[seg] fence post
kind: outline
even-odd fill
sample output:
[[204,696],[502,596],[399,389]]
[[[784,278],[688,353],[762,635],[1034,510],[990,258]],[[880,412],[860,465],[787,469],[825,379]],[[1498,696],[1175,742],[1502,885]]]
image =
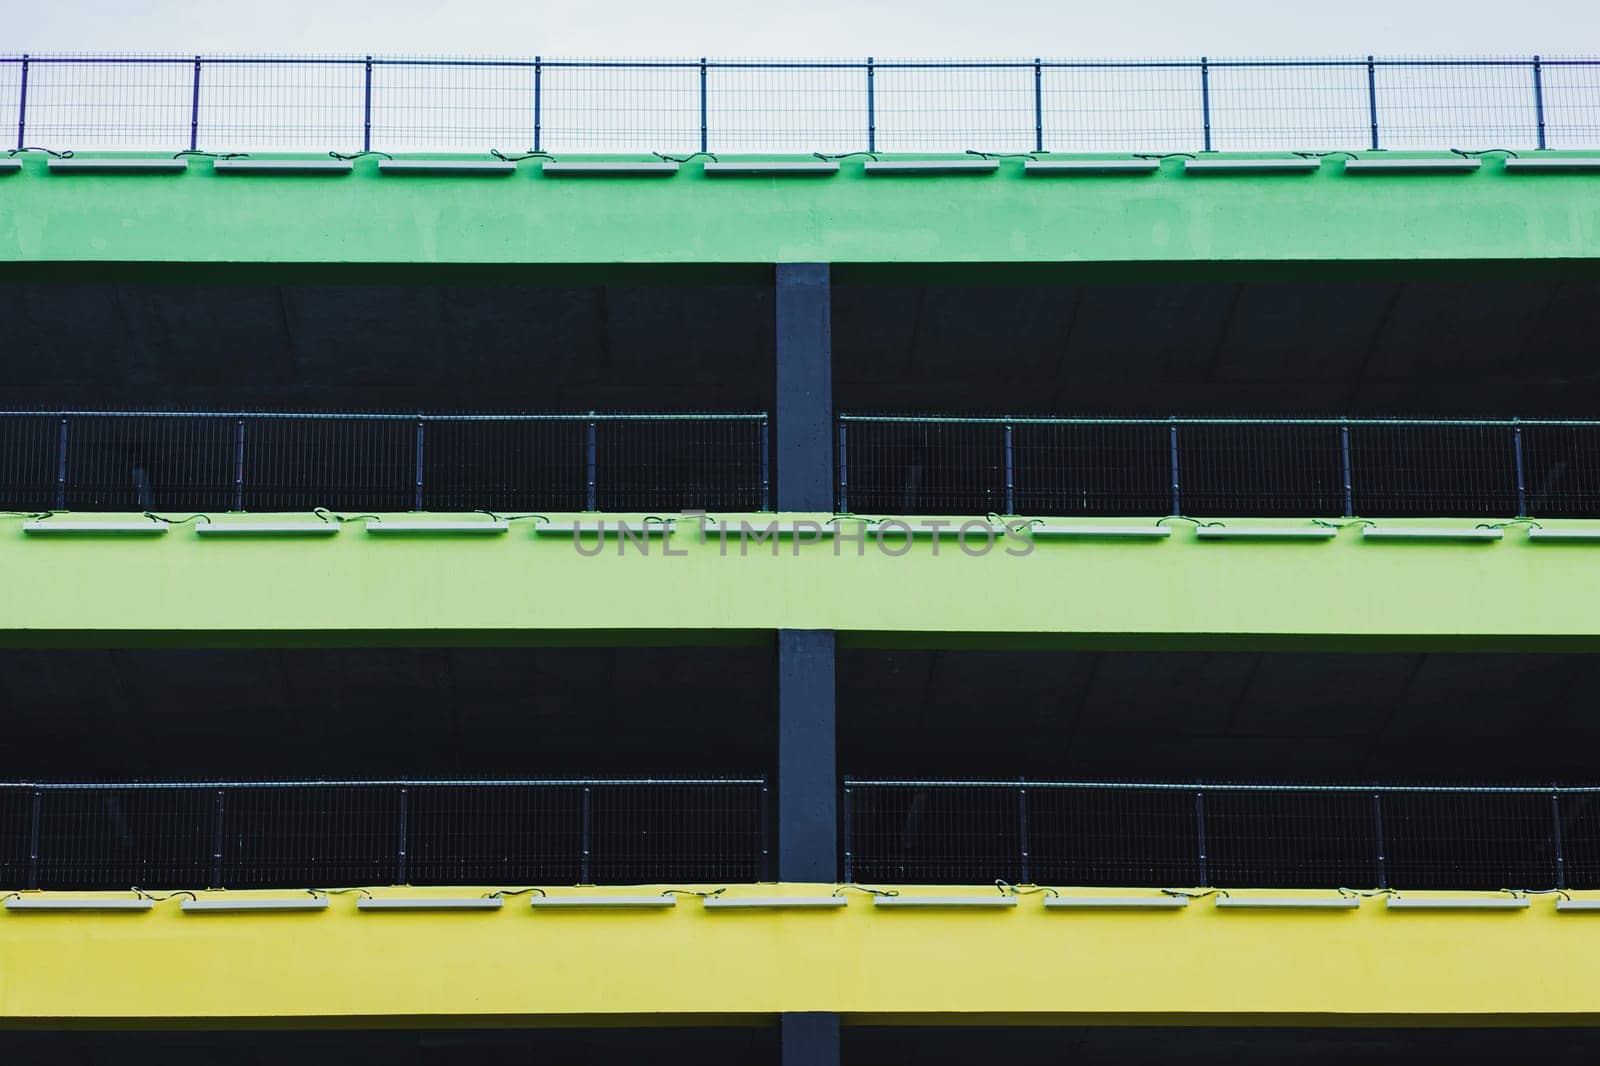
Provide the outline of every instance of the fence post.
[[838,497],[838,509],[841,514],[849,514],[848,495],[847,456],[846,446],[847,442],[846,421],[841,417],[838,429],[838,462],[839,466],[838,475],[839,488]]
[[371,149],[371,124],[372,86],[372,57],[368,54],[365,61],[364,94],[363,139],[362,151],[368,153]]
[[1004,494],[1004,513],[1009,516],[1016,513],[1014,493],[1014,467],[1013,426],[1008,421],[1004,428],[1004,473],[1005,477]]
[[867,83],[868,141],[868,153],[876,151],[875,96],[875,81],[874,57],[868,56],[866,65]]
[[239,418],[236,424],[236,432],[234,464],[234,511],[243,511],[243,479],[245,435],[245,425],[244,418]]
[[849,779],[846,777],[842,799],[843,876],[843,883],[853,883],[852,790]]
[[1020,850],[1021,865],[1020,870],[1020,883],[1028,884],[1032,881],[1029,848],[1029,832],[1027,794],[1024,780],[1019,780],[1018,803]]
[[1524,459],[1522,436],[1519,418],[1513,418],[1513,435],[1514,459],[1517,494],[1517,518],[1526,517],[1528,513],[1526,490]]
[[1197,789],[1195,793],[1195,807],[1198,853],[1198,863],[1199,887],[1209,887],[1209,880],[1205,826],[1204,792]]
[[1200,62],[1202,82],[1203,140],[1203,151],[1208,152],[1212,151],[1211,118],[1209,76],[1209,62],[1207,57],[1202,56]]
[[1353,491],[1351,471],[1349,426],[1347,421],[1341,421],[1341,441],[1344,512],[1344,517],[1353,517],[1354,513],[1353,504]]
[[1560,889],[1565,889],[1564,849],[1562,840],[1561,823],[1561,815],[1559,801],[1559,788],[1552,783],[1551,790],[1551,799],[1553,842],[1555,861],[1555,888]]
[[583,789],[581,808],[581,855],[580,884],[591,884],[591,787],[586,785]]
[[197,54],[194,59],[191,110],[191,134],[189,144],[189,151],[197,151],[197,136],[201,70],[201,57]]
[[224,823],[225,795],[222,789],[215,791],[214,804],[214,830],[210,888],[215,889],[222,889],[222,864],[224,840]]
[[402,787],[399,791],[399,800],[398,809],[399,819],[396,875],[398,884],[408,884],[409,789]]
[[37,889],[39,885],[39,866],[41,833],[42,791],[36,788],[32,794],[28,884],[28,889]]
[[418,511],[423,511],[424,471],[424,422],[420,416],[415,425],[415,480],[413,510]]
[[770,501],[770,447],[769,416],[763,415],[760,421],[760,439],[761,489],[761,510],[765,512],[771,510]]
[[[597,458],[597,445],[596,422],[591,420],[587,424],[586,441],[586,511],[597,512],[596,464]],[[595,413],[591,411],[591,416]]]
[[68,419],[64,417],[60,421],[58,433],[58,447],[55,503],[55,510],[64,510],[66,506],[67,455],[68,439]]
[[707,115],[707,61],[705,57],[700,57],[699,66],[699,103],[700,137],[699,150],[703,153],[708,152]]
[[1182,514],[1179,478],[1178,437],[1176,419],[1169,419],[1170,482],[1172,514],[1177,515]]
[[760,797],[760,879],[765,882],[771,881],[770,846],[771,827],[770,822],[770,805],[769,786],[767,778],[763,773]]
[[533,107],[534,131],[532,148],[535,153],[541,151],[542,117],[542,56],[536,56],[534,63],[534,100]]
[[1037,56],[1034,61],[1034,106],[1035,128],[1035,152],[1044,152],[1043,139],[1042,114],[1042,74],[1041,59]]
[[1366,67],[1369,111],[1370,133],[1371,138],[1370,146],[1373,151],[1379,150],[1379,132],[1375,78],[1375,64],[1373,55],[1367,55],[1366,60]]
[[25,126],[28,80],[30,64],[30,58],[29,54],[24,54],[21,61],[20,75],[17,150],[21,151],[25,145]]
[[1382,889],[1388,889],[1388,885],[1386,873],[1386,865],[1383,820],[1381,802],[1381,793],[1375,791],[1372,795],[1372,804],[1375,833],[1377,888]]
[[1534,55],[1532,66],[1537,126],[1537,145],[1540,150],[1546,149],[1546,130],[1542,82],[1542,58],[1538,55]]

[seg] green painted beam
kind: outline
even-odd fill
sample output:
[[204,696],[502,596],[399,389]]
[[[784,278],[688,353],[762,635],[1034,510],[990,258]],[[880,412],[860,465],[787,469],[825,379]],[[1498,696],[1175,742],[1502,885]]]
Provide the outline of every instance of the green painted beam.
[[[742,643],[765,640],[773,629],[836,629],[845,643],[1006,647],[1236,647],[1600,649],[1600,620],[1591,591],[1600,585],[1600,541],[1530,541],[1523,525],[1507,525],[1500,541],[1376,540],[1349,526],[1328,540],[1201,540],[1184,521],[1166,538],[1075,537],[1036,542],[1027,553],[1009,554],[1003,542],[979,558],[965,555],[953,539],[824,540],[796,545],[794,538],[727,546],[686,533],[639,543],[536,535],[527,521],[496,537],[373,537],[354,521],[333,537],[200,537],[181,525],[157,537],[29,536],[17,519],[0,521],[0,571],[8,575],[0,612],[0,642],[12,645],[109,644],[313,644]],[[1471,519],[1395,521],[1405,527],[1472,528]],[[1283,525],[1285,520],[1227,520],[1229,526]],[[1584,523],[1546,522],[1546,528],[1577,528]]]
[[1003,160],[996,174],[865,174],[861,158],[848,159],[832,177],[715,177],[693,162],[666,178],[545,176],[532,159],[495,181],[450,176],[381,176],[375,158],[358,159],[351,175],[258,174],[222,176],[199,158],[183,174],[48,173],[44,159],[29,155],[20,173],[0,176],[0,266],[29,268],[44,264],[214,263],[484,266],[718,264],[824,261],[845,264],[1251,264],[1569,262],[1600,260],[1600,174],[1585,172],[1510,172],[1493,156],[1476,172],[1346,175],[1340,158],[1326,159],[1315,173],[1184,174],[1182,159],[1167,159],[1154,175],[1025,176],[1021,160]]

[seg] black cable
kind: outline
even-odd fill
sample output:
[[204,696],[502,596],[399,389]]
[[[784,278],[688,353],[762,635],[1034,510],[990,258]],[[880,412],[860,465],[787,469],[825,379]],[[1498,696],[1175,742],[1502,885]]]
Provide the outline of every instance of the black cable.
[[525,154],[509,155],[495,148],[491,148],[488,153],[498,160],[509,162],[517,162],[532,158],[556,159],[550,153],[539,150],[532,150]]
[[1169,153],[1135,153],[1132,158],[1162,160],[1170,158],[1176,158],[1197,159],[1197,154],[1189,152],[1171,152]]
[[817,152],[812,153],[813,157],[825,161],[835,161],[850,158],[856,156],[866,156],[873,161],[878,161],[878,153],[874,151],[859,150],[844,153],[832,154]]
[[152,520],[170,524],[183,524],[204,518],[207,524],[211,524],[212,520],[208,514],[200,513],[191,514],[183,518],[173,518],[148,511],[144,511],[143,516]]
[[711,152],[702,150],[690,153],[682,157],[676,157],[658,152],[650,153],[662,161],[680,163],[687,163],[699,156],[704,156],[714,162],[719,161],[718,156]]
[[1464,150],[1450,147],[1449,151],[1465,158],[1477,158],[1489,154],[1502,153],[1511,158],[1520,158],[1519,154],[1514,150],[1502,148],[1492,148],[1477,150]]
[[248,158],[251,153],[243,152],[213,152],[195,149],[185,149],[173,154],[172,158],[176,159],[189,156],[206,157],[216,159]]
[[393,161],[393,156],[385,152],[374,150],[364,150],[359,152],[346,154],[331,150],[328,154],[331,158],[348,161],[357,159],[367,156],[377,156]]
[[58,151],[38,146],[27,146],[8,150],[7,155],[8,157],[23,153],[37,151],[56,158],[66,159],[73,158],[75,154],[73,150],[66,150]]

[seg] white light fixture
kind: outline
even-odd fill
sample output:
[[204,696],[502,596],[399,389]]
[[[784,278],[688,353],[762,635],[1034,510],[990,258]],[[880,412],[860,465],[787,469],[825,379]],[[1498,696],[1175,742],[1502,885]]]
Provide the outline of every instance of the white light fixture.
[[1600,540],[1600,527],[1528,527],[1527,539],[1535,542]]
[[1215,898],[1215,909],[1298,909],[1321,910],[1357,910],[1360,906],[1360,899],[1353,897],[1253,896],[1219,896]]
[[20,170],[22,165],[20,160],[14,157],[0,158],[0,173],[12,173]]
[[185,172],[188,168],[188,158],[84,158],[80,157],[60,158],[53,157],[48,160],[48,170],[53,173],[84,173],[89,172],[112,173],[145,174]]
[[1130,525],[1046,523],[1034,526],[1024,535],[1039,539],[1082,537],[1107,538],[1149,538],[1153,539],[1170,537],[1171,529],[1165,526],[1143,525]]
[[152,536],[164,534],[169,530],[169,523],[144,519],[112,520],[101,521],[52,518],[26,520],[23,525],[23,532],[28,535],[94,536],[101,535],[136,536]]
[[1307,173],[1320,170],[1321,162],[1318,158],[1295,157],[1291,158],[1213,158],[1185,159],[1183,165],[1186,173]]
[[380,911],[487,911],[501,909],[504,900],[500,897],[486,896],[464,897],[408,897],[404,896],[372,897],[358,897],[357,910]]
[[294,897],[234,899],[223,897],[184,898],[179,907],[185,913],[287,912],[323,911],[329,908],[328,896],[307,896]]
[[956,174],[990,174],[998,169],[998,160],[974,158],[967,159],[910,160],[868,160],[864,167],[866,174],[895,174],[918,175]]
[[1529,908],[1529,900],[1525,897],[1495,896],[1471,897],[1409,897],[1387,896],[1386,907],[1392,910],[1522,910]]
[[344,175],[352,172],[352,161],[332,158],[286,159],[218,158],[212,161],[215,172],[226,174]]
[[678,173],[679,163],[671,161],[550,161],[542,162],[542,173],[552,175],[583,176],[669,176]]
[[1052,159],[1040,160],[1030,159],[1023,162],[1024,173],[1044,176],[1057,175],[1148,175],[1160,169],[1159,161],[1154,159]]
[[232,522],[228,521],[199,523],[195,525],[195,533],[200,537],[257,536],[332,536],[340,533],[340,523],[336,520],[323,521],[318,519],[281,522]]
[[396,518],[383,520],[368,520],[365,525],[366,533],[374,535],[495,535],[506,533],[509,529],[509,523],[506,519],[460,520]]
[[1600,913],[1600,899],[1587,898],[1583,899],[1577,899],[1557,898],[1555,906],[1556,911],[1561,912],[1584,913]]
[[1044,905],[1045,910],[1097,909],[1130,909],[1173,910],[1187,908],[1189,900],[1180,896],[1058,896],[1045,898]]
[[[730,539],[741,535],[754,536],[774,535],[780,537],[790,537],[803,533],[820,538],[831,538],[837,534],[837,523],[810,523],[790,521],[750,522],[748,533],[738,520],[706,519],[705,536],[708,541],[724,534]],[[682,532],[674,528],[674,534]]]
[[1600,157],[1592,156],[1550,157],[1542,156],[1532,157],[1510,157],[1505,159],[1504,169],[1511,172],[1564,171],[1600,171]]
[[1013,908],[1017,906],[1017,897],[1012,895],[974,896],[891,896],[880,895],[872,897],[875,908],[969,908],[980,909]]
[[497,160],[408,159],[404,160],[380,160],[378,165],[380,174],[428,176],[501,176],[513,174],[516,170],[516,162]]
[[534,896],[530,899],[532,907],[542,909],[587,908],[674,908],[677,903],[677,897],[673,895],[644,896],[584,894],[544,897]]
[[1503,540],[1503,529],[1491,527],[1450,527],[1446,526],[1406,527],[1362,526],[1362,539],[1380,540],[1384,539],[1494,541]]
[[615,518],[586,520],[554,521],[539,524],[535,532],[542,536],[569,536],[593,534],[608,536],[620,535],[625,525],[627,534],[631,537],[664,535],[672,531],[676,519],[645,521],[635,519]]
[[145,897],[112,897],[106,898],[45,895],[18,895],[6,899],[5,908],[9,911],[72,911],[143,912],[153,910],[154,901]]
[[1215,540],[1232,539],[1312,539],[1327,540],[1337,536],[1338,528],[1313,526],[1201,526],[1196,528],[1196,538],[1201,539]]
[[807,161],[709,161],[704,164],[704,172],[709,175],[748,176],[831,175],[839,172],[839,164],[832,160],[811,160]]
[[733,897],[709,896],[704,898],[703,907],[708,910],[747,909],[836,909],[848,906],[848,899],[842,896],[788,896],[766,897],[737,896]]
[[1480,169],[1480,160],[1466,157],[1398,158],[1362,158],[1345,160],[1344,167],[1346,172],[1355,174],[1370,173],[1442,172],[1446,173],[1469,172]]

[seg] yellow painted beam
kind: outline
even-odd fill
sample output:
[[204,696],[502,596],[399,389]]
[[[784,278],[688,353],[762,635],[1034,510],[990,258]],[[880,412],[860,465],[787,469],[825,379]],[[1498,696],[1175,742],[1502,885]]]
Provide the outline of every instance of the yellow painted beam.
[[[1170,522],[1168,537],[1073,537],[1035,541],[1025,555],[1003,541],[982,557],[965,556],[953,539],[826,540],[797,547],[793,538],[725,546],[688,535],[639,543],[536,535],[530,520],[494,536],[376,536],[354,521],[336,536],[202,536],[181,524],[158,536],[29,534],[20,519],[0,519],[0,572],[7,574],[7,594],[0,603],[0,643],[50,643],[86,633],[112,641],[142,633],[169,634],[172,641],[220,641],[237,632],[260,644],[300,632],[364,640],[385,632],[411,639],[568,640],[623,630],[684,634],[734,634],[785,628],[821,628],[888,635],[945,632],[1011,642],[1063,638],[1086,643],[1142,638],[1197,642],[1220,636],[1263,641],[1439,641],[1600,645],[1600,619],[1589,590],[1600,585],[1600,540],[1532,541],[1523,526],[1508,525],[1499,540],[1376,539],[1348,526],[1327,539],[1203,538],[1187,522]],[[1474,530],[1478,522],[1465,520],[1379,520],[1384,527]],[[1308,521],[1228,519],[1228,528],[1312,526]],[[1108,525],[1149,527],[1154,519],[1118,519]],[[1586,528],[1584,523],[1547,522],[1546,528]],[[262,523],[268,515],[218,518]]]
[[[846,907],[804,909],[706,909],[698,897],[682,896],[675,907],[647,909],[533,908],[527,896],[507,897],[500,911],[358,911],[356,894],[334,895],[325,911],[186,914],[174,898],[143,912],[0,911],[0,1021],[14,1025],[53,1019],[85,1024],[139,1021],[445,1025],[483,1019],[506,1024],[701,1019],[748,1022],[782,1011],[838,1011],[853,1021],[1151,1023],[1550,1024],[1600,1015],[1600,984],[1591,979],[1600,944],[1600,912],[1557,912],[1552,896],[1535,897],[1521,910],[1394,910],[1372,897],[1353,910],[1219,909],[1208,896],[1179,910],[1045,909],[1043,893],[1025,895],[1009,908],[881,908],[866,894],[848,890]],[[721,898],[828,896],[834,885],[732,886]],[[376,897],[481,896],[487,889],[379,888]],[[994,898],[991,888],[921,886],[901,895]],[[1159,896],[1150,889],[1066,891],[1069,896]],[[1333,893],[1233,892],[1232,899],[1268,896],[1328,899]],[[660,887],[550,891],[651,896]],[[229,898],[305,898],[303,893],[228,893]]]

